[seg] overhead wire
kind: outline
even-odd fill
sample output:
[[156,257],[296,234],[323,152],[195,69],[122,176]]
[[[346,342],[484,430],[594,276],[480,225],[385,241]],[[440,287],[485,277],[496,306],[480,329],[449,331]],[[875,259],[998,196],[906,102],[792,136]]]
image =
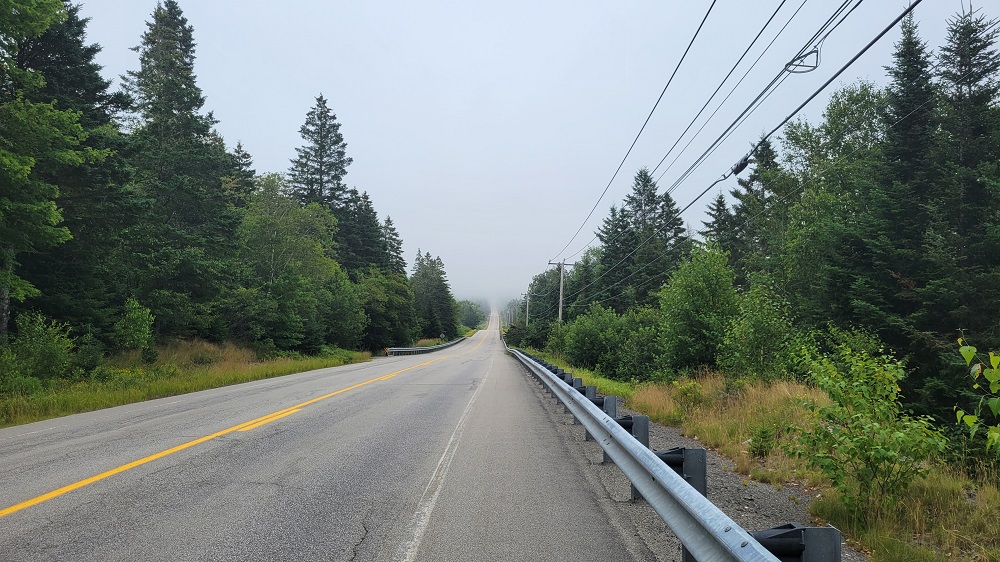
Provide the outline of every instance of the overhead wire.
[[[890,30],[894,27],[923,0],[914,0],[907,8],[861,50],[844,65],[803,103],[801,104],[764,138],[754,145],[753,149],[732,168],[711,184],[675,215],[679,217],[699,200],[713,187],[737,172],[737,167],[741,165],[745,166],[749,158],[764,140],[772,135],[792,118],[831,83],[845,71]],[[624,263],[631,256],[658,234],[657,230],[652,235],[648,237],[617,263],[588,284],[569,295],[571,297],[578,295]],[[643,269],[661,258],[665,252],[639,269]],[[893,127],[911,114],[908,114],[891,125]],[[723,134],[730,133],[730,128]],[[716,148],[713,143],[712,151]],[[667,251],[674,249],[670,247]],[[750,219],[756,218],[759,214]]]
[[[750,117],[773,92],[790,75],[787,63],[775,76],[770,82],[747,107],[685,171],[666,191],[670,193],[698,169],[705,160],[729,137],[731,133]],[[840,21],[832,24],[851,2],[847,0],[838,9],[804,45],[791,60],[793,62],[800,59],[805,54],[812,51],[811,46],[821,44],[857,7],[864,0],[857,0],[855,6],[849,10],[841,17]],[[683,150],[657,179],[658,182],[683,153]],[[704,125],[689,142],[686,149],[702,130]]]
[[618,175],[635,146],[639,138],[649,122],[652,116],[673,80],[702,29],[717,1],[713,0],[686,48],[655,103],[619,165],[598,199],[578,229],[566,244],[550,261],[555,261],[573,242],[590,219]]
[[[904,116],[898,119],[886,127],[886,130],[891,129],[934,100],[932,97],[919,105]],[[788,200],[792,196],[803,190],[805,186],[792,189],[776,201],[782,203]],[[765,209],[752,216],[742,223],[745,227],[769,210]],[[852,156],[863,148],[859,146],[845,155],[840,156],[838,161],[848,158]],[[834,166],[837,162],[831,162],[817,172],[817,174],[821,174],[827,171]],[[997,26],[1000,26],[1000,20],[997,20],[983,31],[987,33]],[[928,68],[928,72],[933,72],[944,63],[939,61]],[[958,78],[960,80],[966,78],[975,70],[971,68],[967,73]],[[903,87],[906,88],[916,83],[915,79]]]
[[[654,173],[690,129],[711,102],[763,33],[773,20],[787,0],[783,0],[773,14],[767,21],[744,52],[733,66],[729,72],[706,102],[657,165],[650,173]],[[771,47],[805,5],[808,0],[804,0],[775,35],[729,93],[695,135],[682,150],[682,154],[724,104]],[[596,241],[598,237],[596,236],[567,258],[572,258],[579,254]]]

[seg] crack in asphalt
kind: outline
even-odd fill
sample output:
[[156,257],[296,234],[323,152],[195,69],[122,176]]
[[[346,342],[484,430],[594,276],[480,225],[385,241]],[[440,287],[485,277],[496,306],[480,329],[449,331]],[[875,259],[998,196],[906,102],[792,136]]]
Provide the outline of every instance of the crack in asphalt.
[[366,539],[369,533],[369,530],[367,522],[373,513],[373,509],[370,509],[361,520],[362,534],[360,538],[353,546],[351,555],[348,561],[354,561],[358,554],[359,549]]

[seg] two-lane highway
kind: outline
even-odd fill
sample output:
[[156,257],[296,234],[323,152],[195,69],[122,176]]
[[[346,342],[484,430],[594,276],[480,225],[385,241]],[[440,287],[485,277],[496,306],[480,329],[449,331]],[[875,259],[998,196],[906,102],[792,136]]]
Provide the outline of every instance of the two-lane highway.
[[650,558],[582,474],[583,466],[552,428],[550,417],[517,363],[504,353],[494,314],[488,328],[462,344],[427,355],[381,358],[369,363],[322,370],[136,404],[0,430],[0,560],[545,560],[568,559],[623,560]]

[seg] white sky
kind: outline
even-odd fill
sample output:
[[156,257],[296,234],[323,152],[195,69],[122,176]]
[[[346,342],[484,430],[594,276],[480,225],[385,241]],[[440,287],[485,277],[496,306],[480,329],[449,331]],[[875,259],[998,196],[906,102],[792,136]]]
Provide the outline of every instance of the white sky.
[[[320,91],[338,117],[352,159],[346,183],[370,194],[381,217],[392,216],[402,237],[408,264],[419,248],[443,259],[456,298],[490,298],[501,304],[521,292],[571,238],[604,190],[711,2],[625,1],[621,2],[512,0],[504,2],[445,1],[241,0],[178,0],[195,33],[198,82],[230,148],[239,140],[253,156],[257,172],[285,172],[301,141],[298,130]],[[628,161],[589,222],[565,254],[572,254],[588,242],[610,206],[623,200],[639,167],[656,165],[781,1],[777,0],[720,0]],[[705,164],[672,194],[681,208],[735,163],[764,131],[772,128],[909,5],[903,0],[867,0],[824,43],[819,70],[791,77]],[[834,11],[839,2],[810,0],[716,117],[659,183],[662,192],[693,162]],[[157,0],[83,0],[82,16],[90,18],[88,41],[104,46],[98,58],[109,78],[139,66],[134,51]],[[947,19],[961,10],[961,0],[925,0],[915,11],[922,36],[933,50],[943,42]],[[834,84],[865,78],[883,84],[898,30],[892,31]],[[731,79],[733,85],[802,1],[790,0]],[[700,229],[704,207],[715,194],[714,190],[683,216],[692,227]],[[824,93],[802,114],[816,120],[828,97]],[[986,7],[987,16],[1000,16],[998,8]]]

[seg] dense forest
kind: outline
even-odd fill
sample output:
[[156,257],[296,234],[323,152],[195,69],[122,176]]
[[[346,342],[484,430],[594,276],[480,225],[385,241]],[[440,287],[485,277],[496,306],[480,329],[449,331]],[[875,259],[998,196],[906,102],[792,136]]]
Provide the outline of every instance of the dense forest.
[[[400,238],[391,218],[380,219],[370,195],[344,183],[351,160],[336,117],[323,94],[316,97],[300,128],[302,141],[286,173],[256,173],[250,153],[238,142],[228,149],[196,80],[194,31],[175,0],[159,2],[138,42],[139,67],[123,77],[123,89],[114,92],[94,59],[102,47],[86,42],[87,19],[80,18],[79,7],[59,0],[16,2],[0,16],[0,215],[0,393],[18,387],[15,380],[85,376],[106,355],[138,348],[152,358],[156,344],[178,339],[237,342],[265,356],[286,352],[317,353],[327,348],[380,350],[388,345],[408,345],[420,337],[454,337],[461,331],[461,308],[452,295],[441,259],[420,253],[409,276]],[[65,360],[45,363],[40,349],[66,350]]]
[[[972,10],[949,19],[945,44],[933,53],[922,39],[912,16],[904,20],[883,88],[864,81],[843,86],[831,96],[819,123],[797,120],[784,127],[780,140],[762,139],[752,153],[750,167],[712,200],[702,229],[685,229],[670,192],[661,192],[646,168],[636,173],[631,192],[621,205],[612,207],[596,234],[600,244],[586,250],[565,273],[565,324],[557,324],[560,270],[554,267],[534,277],[527,290],[531,303],[516,299],[507,305],[508,317],[516,319],[507,338],[513,342],[559,353],[577,366],[594,368],[605,377],[627,380],[670,380],[705,367],[725,373],[728,380],[802,377],[802,349],[836,347],[890,355],[905,365],[906,378],[899,383],[903,405],[954,427],[956,406],[971,412],[984,389],[976,389],[955,340],[962,337],[983,349],[1000,350],[1000,55],[997,50],[998,21]],[[530,324],[523,325],[527,304]]]

